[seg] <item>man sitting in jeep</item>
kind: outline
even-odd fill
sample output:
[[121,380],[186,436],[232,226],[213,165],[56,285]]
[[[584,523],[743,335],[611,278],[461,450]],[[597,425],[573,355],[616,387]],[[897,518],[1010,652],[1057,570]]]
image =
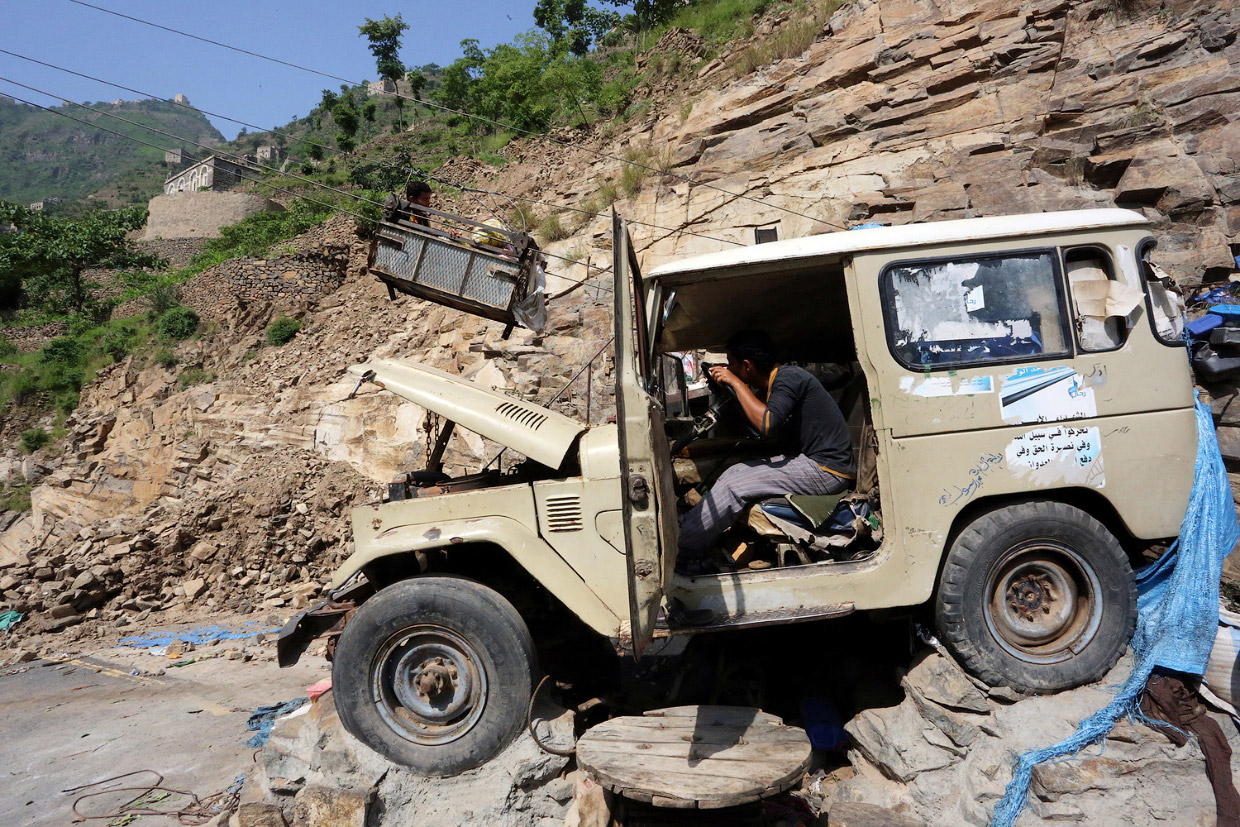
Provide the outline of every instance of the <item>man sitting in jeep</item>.
[[678,572],[701,575],[715,570],[708,558],[711,543],[729,528],[748,504],[768,498],[791,494],[826,495],[839,493],[852,485],[856,471],[849,430],[841,410],[819,381],[803,368],[776,363],[774,345],[768,333],[758,330],[741,330],[727,341],[728,365],[709,368],[712,380],[734,391],[746,419],[762,438],[777,437],[785,448],[783,455],[729,466],[698,504],[679,519],[679,541]]

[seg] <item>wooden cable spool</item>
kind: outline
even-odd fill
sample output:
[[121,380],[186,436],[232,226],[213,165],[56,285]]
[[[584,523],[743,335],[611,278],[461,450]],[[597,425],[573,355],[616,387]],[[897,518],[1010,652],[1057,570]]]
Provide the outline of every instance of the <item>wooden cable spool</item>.
[[629,799],[659,807],[686,809],[715,809],[742,805],[782,793],[799,783],[808,767],[812,747],[804,730],[784,725],[781,719],[755,708],[716,706],[687,706],[650,711],[641,716],[618,717],[590,729],[577,742],[577,763],[605,789]]

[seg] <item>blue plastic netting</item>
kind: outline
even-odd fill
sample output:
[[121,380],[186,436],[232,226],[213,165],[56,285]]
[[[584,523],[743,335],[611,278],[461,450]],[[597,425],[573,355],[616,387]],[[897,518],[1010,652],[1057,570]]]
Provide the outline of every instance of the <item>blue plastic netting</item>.
[[991,827],[1012,827],[1026,804],[1033,767],[1045,761],[1070,756],[1086,746],[1103,740],[1121,716],[1137,714],[1140,695],[1151,672],[1157,667],[1197,675],[1203,674],[1217,632],[1220,577],[1223,561],[1240,537],[1240,530],[1230,485],[1218,448],[1210,407],[1196,400],[1197,451],[1194,482],[1178,538],[1169,551],[1155,563],[1137,573],[1139,617],[1132,644],[1135,657],[1134,668],[1108,705],[1081,722],[1073,735],[1054,745],[1026,752],[1015,760],[1012,779],[993,813]]

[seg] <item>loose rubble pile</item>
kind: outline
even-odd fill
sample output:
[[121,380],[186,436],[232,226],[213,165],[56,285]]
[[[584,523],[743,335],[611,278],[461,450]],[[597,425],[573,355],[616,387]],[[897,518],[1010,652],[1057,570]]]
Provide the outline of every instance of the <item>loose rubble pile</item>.
[[[351,827],[374,823],[418,825],[422,827],[457,827],[461,825],[504,825],[508,827],[561,827],[573,795],[573,779],[561,777],[570,759],[543,752],[525,730],[505,751],[482,767],[451,778],[426,778],[396,767],[349,735],[341,726],[330,691],[315,701],[307,714],[278,721],[259,758],[255,774],[247,781],[236,820],[240,827]],[[540,741],[562,749],[572,744],[574,723],[573,712],[548,706],[534,711]]]
[[[912,667],[901,683],[907,697],[898,706],[864,711],[845,726],[854,744],[848,755],[855,775],[836,787],[830,808],[831,824],[836,824],[836,809],[859,803],[907,819],[894,824],[985,825],[1011,776],[1012,759],[1024,750],[1051,745],[1074,731],[1078,722],[1109,703],[1112,689],[1131,669],[1131,658],[1124,658],[1104,682],[1051,696],[1023,698],[977,685],[949,659],[931,651]],[[1072,760],[1042,764],[1034,769],[1030,808],[1020,824],[1063,823],[1150,825],[1215,823],[1215,801],[1200,750],[1193,741],[1176,748],[1165,735],[1138,723],[1121,722],[1101,747],[1089,748]],[[1234,751],[1240,746],[1240,734],[1227,716],[1217,715]]]
[[[12,632],[11,643],[16,646],[29,634],[61,631],[89,619],[99,619],[108,630],[143,622],[151,613],[176,606],[244,614],[259,610],[282,613],[303,608],[349,550],[348,509],[367,486],[350,468],[301,451],[287,450],[256,455],[229,474],[227,483],[193,498],[164,497],[140,512],[97,522],[80,530],[72,543],[34,552],[26,562],[8,567],[0,578],[0,605],[35,618]],[[208,481],[222,466],[203,445],[180,448],[175,473]],[[98,422],[90,433],[98,441],[108,424]]]

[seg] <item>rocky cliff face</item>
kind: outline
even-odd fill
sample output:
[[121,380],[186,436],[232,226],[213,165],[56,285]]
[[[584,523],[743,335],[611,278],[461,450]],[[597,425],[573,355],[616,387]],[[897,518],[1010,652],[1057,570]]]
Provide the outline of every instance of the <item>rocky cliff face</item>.
[[[777,226],[783,239],[876,221],[886,224],[1115,205],[1141,210],[1155,221],[1160,240],[1158,258],[1174,274],[1194,280],[1231,271],[1240,252],[1240,186],[1235,159],[1240,152],[1240,45],[1235,42],[1240,16],[1227,2],[1045,1],[1019,5],[973,0],[922,2],[855,0],[834,15],[819,39],[802,55],[765,66],[745,77],[720,85],[729,70],[728,58],[709,66],[689,90],[689,114],[674,97],[654,106],[648,123],[624,136],[621,145],[646,150],[647,164],[683,177],[657,176],[623,212],[637,219],[752,244],[752,228]],[[497,180],[520,194],[537,191],[546,202],[578,203],[621,169],[615,161],[570,154],[537,175],[502,173]],[[638,228],[646,265],[719,248],[711,239]],[[567,240],[565,250],[596,240],[601,224],[593,223],[591,235]],[[706,184],[760,201],[729,197]]]

